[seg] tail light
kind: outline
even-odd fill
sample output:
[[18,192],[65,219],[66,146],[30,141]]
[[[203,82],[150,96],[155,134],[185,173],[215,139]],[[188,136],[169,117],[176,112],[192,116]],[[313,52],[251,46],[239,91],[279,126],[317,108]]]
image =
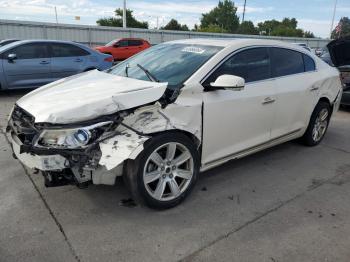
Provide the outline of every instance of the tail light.
[[104,61],[109,62],[113,62],[114,60],[113,56],[108,56],[110,57],[106,57],[104,60]]

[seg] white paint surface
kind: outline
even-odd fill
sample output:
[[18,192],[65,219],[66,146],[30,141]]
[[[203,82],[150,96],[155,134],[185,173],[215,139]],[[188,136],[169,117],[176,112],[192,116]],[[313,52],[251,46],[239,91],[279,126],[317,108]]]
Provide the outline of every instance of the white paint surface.
[[138,106],[158,100],[164,93],[167,83],[158,83],[133,79],[114,75],[95,70],[57,81],[42,87],[26,95],[17,102],[19,106],[35,117],[35,122],[42,122],[66,124],[93,119],[99,116],[111,114],[121,110]]

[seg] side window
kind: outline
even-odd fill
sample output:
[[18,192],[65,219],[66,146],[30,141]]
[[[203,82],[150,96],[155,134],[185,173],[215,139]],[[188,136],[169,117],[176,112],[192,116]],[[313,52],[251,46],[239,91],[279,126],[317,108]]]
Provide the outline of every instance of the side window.
[[314,60],[309,56],[305,54],[303,54],[304,63],[305,71],[305,72],[314,71],[316,70],[316,68]]
[[31,44],[26,44],[19,46],[7,51],[5,55],[5,57],[12,53],[17,55],[17,59],[35,59],[48,58],[49,56],[47,50],[47,45],[44,43],[33,43]]
[[304,72],[304,67],[303,54],[299,52],[287,49],[281,48],[275,48],[273,47],[269,50],[271,50],[270,55],[271,53],[272,75],[273,77],[277,77],[295,74],[299,73]]
[[220,76],[226,74],[235,75],[244,78],[247,83],[250,82],[262,80],[267,79],[271,77],[270,70],[270,61],[268,49],[263,47],[261,48],[253,48],[239,52],[227,60],[205,81],[204,85],[208,85],[216,80]]
[[141,46],[142,45],[142,41],[138,40],[129,40],[129,46]]
[[66,57],[85,56],[91,54],[85,50],[74,45],[66,44],[51,44],[52,52],[52,57]]
[[126,47],[130,44],[128,44],[128,40],[122,40],[118,42],[119,47]]

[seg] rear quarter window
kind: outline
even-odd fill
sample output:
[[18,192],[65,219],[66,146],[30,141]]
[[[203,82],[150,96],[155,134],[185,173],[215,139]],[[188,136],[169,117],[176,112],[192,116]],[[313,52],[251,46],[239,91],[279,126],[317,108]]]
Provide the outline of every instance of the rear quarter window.
[[313,71],[317,70],[316,69],[315,61],[309,56],[305,54],[303,54],[304,63],[305,71],[306,72]]
[[271,62],[272,76],[274,77],[278,77],[296,74],[304,72],[305,68],[304,67],[304,63],[303,54],[297,51],[281,48],[276,48],[272,47],[274,48],[270,48]]

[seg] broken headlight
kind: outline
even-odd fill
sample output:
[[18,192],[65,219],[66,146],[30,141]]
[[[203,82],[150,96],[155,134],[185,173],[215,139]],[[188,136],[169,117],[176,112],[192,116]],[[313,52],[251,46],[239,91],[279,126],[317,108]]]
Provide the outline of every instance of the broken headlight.
[[70,149],[83,148],[97,139],[103,134],[106,129],[112,122],[103,122],[97,124],[85,127],[78,128],[62,129],[44,129],[41,133],[38,139],[37,138],[36,146],[49,147],[63,149]]

